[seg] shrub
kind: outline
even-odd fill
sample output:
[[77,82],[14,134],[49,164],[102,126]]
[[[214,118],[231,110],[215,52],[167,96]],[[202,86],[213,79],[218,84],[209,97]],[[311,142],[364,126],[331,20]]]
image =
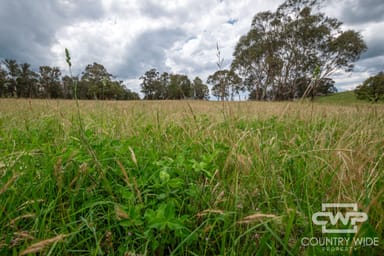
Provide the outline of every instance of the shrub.
[[382,101],[384,100],[384,73],[380,71],[380,73],[365,80],[363,84],[358,86],[355,90],[355,93],[358,99],[362,99],[371,101],[375,102]]

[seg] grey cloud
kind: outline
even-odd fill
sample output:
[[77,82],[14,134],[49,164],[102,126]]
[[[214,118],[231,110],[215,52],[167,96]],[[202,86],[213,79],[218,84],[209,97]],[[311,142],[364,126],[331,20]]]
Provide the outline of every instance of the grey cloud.
[[342,74],[342,79],[335,77],[337,81],[336,86],[340,89],[351,89],[359,84],[370,76],[384,70],[384,47],[383,43],[384,39],[380,25],[384,20],[384,4],[383,0],[328,0],[333,3],[338,13],[337,18],[344,23],[347,27],[356,31],[360,31],[364,36],[363,38],[366,43],[368,48],[367,51],[362,54],[360,60],[355,63],[353,72],[348,74]]
[[156,0],[140,0],[138,5],[141,15],[154,19],[156,23],[156,19],[165,18],[172,21],[175,25],[177,27],[184,23],[192,22],[200,15],[209,15],[206,10],[209,10],[209,6],[212,5],[211,1],[197,1],[193,5],[189,5],[181,1],[176,7],[170,8],[161,4]]
[[342,20],[347,23],[352,24],[362,23],[375,22],[380,21],[384,19],[384,4],[383,0],[346,0],[342,8]]
[[375,26],[375,28],[368,29],[368,32],[364,39],[366,42],[368,48],[366,52],[363,53],[360,60],[356,63],[354,71],[358,72],[364,72],[364,71],[368,72],[372,75],[384,70],[384,35],[381,30],[380,26]]
[[67,8],[62,11],[64,14],[65,18],[70,19],[77,20],[88,19],[95,20],[103,18],[105,14],[106,14],[102,4],[101,1],[88,0],[71,0],[72,5],[73,3],[72,8]]
[[85,0],[80,1],[48,0],[33,1],[25,0],[13,1],[0,1],[0,25],[0,33],[2,36],[0,40],[0,58],[8,58],[15,59],[20,62],[28,62],[35,66],[49,64],[51,59],[50,52],[50,48],[56,40],[55,33],[65,26],[77,21],[85,19],[98,19],[104,15],[103,7],[100,2]]
[[367,44],[367,46],[368,48],[366,52],[362,54],[361,58],[362,60],[365,59],[372,58],[382,55],[380,56],[384,56],[384,35],[380,34],[375,37],[367,38],[365,39]]
[[172,56],[172,59],[180,69],[179,73],[188,74],[188,73],[195,74],[200,74],[204,73],[208,70],[213,70],[217,68],[216,64],[212,62],[206,62],[205,58],[196,56],[192,58],[193,57],[186,59],[187,58],[182,58],[179,56]]
[[169,29],[163,28],[157,30],[147,31],[138,36],[131,45],[127,45],[126,51],[124,55],[125,62],[121,65],[117,71],[117,75],[126,78],[136,78],[142,75],[146,71],[151,68],[156,68],[160,71],[167,71],[169,68],[165,65],[166,55],[166,50],[170,49],[176,41],[183,39],[186,35],[181,29]]
[[140,1],[139,8],[140,8],[140,12],[144,15],[153,18],[158,18],[164,16],[168,16],[170,15],[169,11],[168,11],[155,1],[150,0],[146,0],[144,1]]
[[371,75],[374,75],[382,71],[384,71],[384,55],[380,55],[382,56],[373,57],[368,59],[364,59],[357,62],[355,66],[354,71],[358,73],[361,72],[367,72]]

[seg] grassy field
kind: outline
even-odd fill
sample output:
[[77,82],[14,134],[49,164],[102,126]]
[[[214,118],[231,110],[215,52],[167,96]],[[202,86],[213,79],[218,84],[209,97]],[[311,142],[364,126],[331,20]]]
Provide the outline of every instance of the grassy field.
[[327,103],[338,104],[366,104],[370,102],[367,100],[361,100],[357,99],[355,94],[354,91],[344,91],[346,92],[341,92],[325,96],[321,96],[316,98],[315,101],[319,103]]
[[[383,255],[384,221],[384,106],[364,104],[339,105],[335,104],[234,102],[230,103],[179,101],[148,102],[144,101],[124,102],[80,101],[78,110],[74,101],[18,100],[0,99],[0,255],[26,255],[36,253],[47,255],[300,255]],[[340,248],[303,243],[305,238],[325,238],[331,235],[321,233],[321,226],[313,225],[312,214],[321,211],[321,203],[357,203],[360,211],[368,213],[368,220],[360,225],[357,234],[344,234],[351,242],[361,238],[378,238],[379,244],[375,246],[346,245],[341,253]]]

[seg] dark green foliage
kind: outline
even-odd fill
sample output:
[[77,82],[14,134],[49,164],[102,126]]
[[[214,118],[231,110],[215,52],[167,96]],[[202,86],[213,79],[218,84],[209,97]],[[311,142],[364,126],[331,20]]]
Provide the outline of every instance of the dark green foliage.
[[20,65],[20,72],[18,77],[16,80],[16,85],[18,97],[22,97],[26,98],[28,97],[32,98],[33,97],[37,97],[39,94],[38,87],[37,82],[38,84],[38,74],[31,70],[31,66],[27,63],[24,63]]
[[165,93],[165,98],[168,99],[184,99],[191,98],[193,93],[192,89],[191,82],[187,76],[186,75],[174,74],[170,74],[169,77],[168,83],[162,84],[164,85]]
[[[319,80],[318,79],[316,86],[310,91],[308,96],[312,97],[312,98],[316,96],[322,96],[332,94],[336,92],[337,92],[337,88],[334,86],[335,82],[332,79],[328,78],[324,78]],[[295,98],[300,98],[304,95],[305,91],[312,80],[307,78],[303,77],[296,80],[296,91]]]
[[6,70],[3,69],[1,65],[0,66],[0,97],[4,97],[4,96],[7,92],[6,84],[7,78],[7,74]]
[[146,71],[144,75],[139,78],[142,80],[141,87],[141,91],[144,95],[144,99],[151,100],[162,100],[167,99],[171,100],[180,99],[209,99],[209,90],[207,85],[203,84],[202,80],[198,77],[196,77],[192,84],[190,80],[186,75],[176,74],[169,74],[165,72],[161,74],[154,68]]
[[372,101],[373,102],[384,101],[384,73],[382,72],[381,72],[376,75],[369,78],[363,82],[363,84],[358,86],[355,90],[356,97],[359,99]]
[[5,83],[4,84],[5,92],[4,94],[9,97],[17,97],[17,78],[20,74],[20,68],[16,61],[10,59],[6,59],[3,63],[5,66],[7,72],[6,73]]
[[209,89],[207,85],[203,83],[203,81],[198,77],[196,77],[193,81],[192,88],[193,86],[193,89],[194,99],[207,100],[209,99]]
[[163,94],[164,88],[164,83],[168,82],[168,77],[165,78],[165,80],[161,81],[159,72],[155,69],[154,68],[145,72],[145,74],[139,78],[142,80],[141,87],[141,91],[144,95],[144,99],[151,100],[164,98],[164,92]]
[[[38,98],[55,98],[74,99],[74,81],[77,85],[77,99],[92,99],[109,100],[113,99],[120,100],[140,100],[139,94],[126,88],[122,81],[113,80],[111,76],[103,65],[96,63],[91,64],[87,66],[82,74],[81,78],[66,76],[62,77],[59,67],[40,66],[38,74],[32,70],[30,64],[24,63],[19,65],[15,60],[6,59],[3,63],[4,67],[0,64],[0,97]],[[69,53],[66,49],[67,64],[71,65]]]
[[212,92],[213,96],[217,97],[218,100],[228,100],[229,98],[233,101],[235,94],[239,95],[244,88],[242,83],[242,79],[232,70],[218,70],[213,74],[208,77],[207,83],[212,85]]
[[40,66],[40,70],[39,85],[41,89],[44,93],[43,97],[46,98],[61,98],[63,97],[60,78],[61,80],[61,72],[58,67],[42,66]]

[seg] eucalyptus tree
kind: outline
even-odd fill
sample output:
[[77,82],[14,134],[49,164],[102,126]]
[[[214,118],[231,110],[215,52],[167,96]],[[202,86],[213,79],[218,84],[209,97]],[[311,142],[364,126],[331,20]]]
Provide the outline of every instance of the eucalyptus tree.
[[15,97],[19,96],[17,94],[17,77],[19,76],[20,72],[20,68],[16,60],[10,59],[5,59],[3,62],[7,72],[5,85],[6,91],[7,96]]
[[191,82],[187,76],[186,75],[176,74],[171,74],[170,77],[170,82],[167,88],[167,99],[182,99],[191,98],[193,95],[193,90]]
[[41,96],[45,97],[46,98],[60,98],[63,96],[61,84],[61,72],[59,68],[57,67],[44,66],[40,66],[39,71],[39,80],[40,90],[42,94]]
[[138,93],[130,90],[131,89],[125,89],[124,100],[140,100],[140,97]]
[[66,76],[62,77],[62,82],[63,98],[68,99],[74,99],[75,97],[75,84],[79,85],[79,78],[77,77],[73,77],[68,75],[64,75]]
[[26,97],[33,98],[37,97],[38,93],[37,80],[38,82],[38,74],[32,70],[31,69],[31,65],[27,63],[24,63],[19,65],[20,69],[16,85],[18,97]]
[[105,94],[107,89],[112,86],[109,84],[112,80],[111,81],[112,76],[103,65],[96,62],[92,64],[88,64],[82,74],[79,84],[79,98],[98,99],[107,99]]
[[7,73],[5,69],[0,65],[0,97],[2,97],[6,96],[7,90],[6,85],[7,79],[6,81],[7,77]]
[[[348,72],[352,71],[354,62],[358,60],[361,54],[366,48],[364,41],[358,32],[351,30],[343,31],[341,27],[342,23],[335,18],[331,18],[320,12],[320,4],[324,1],[310,0],[287,0],[274,12],[262,12],[255,15],[252,22],[250,31],[245,35],[241,37],[233,53],[234,57],[232,68],[247,80],[248,89],[257,99],[264,100],[268,98],[274,100],[292,99],[297,94],[298,88],[297,81],[307,78],[312,82],[307,85],[313,90],[318,86],[319,81],[330,76],[334,71],[343,69]],[[319,70],[316,79],[312,79],[316,70]]]
[[144,75],[140,77],[141,83],[141,91],[144,95],[144,99],[152,100],[175,99],[184,99],[193,97],[193,88],[192,84],[190,80],[186,75],[178,74],[170,74],[166,72],[161,74],[154,68],[146,71]]
[[242,81],[240,77],[232,70],[229,70],[225,69],[223,70],[219,70],[217,71],[213,74],[208,77],[207,82],[208,84],[212,85],[212,92],[213,96],[214,96],[223,101],[224,100],[228,100],[230,96],[233,101],[234,95],[234,94],[238,94],[240,91],[242,87]]
[[171,74],[167,73],[169,72],[164,72],[159,76],[159,80],[158,82],[154,84],[156,90],[155,97],[155,98],[160,99],[168,99],[169,97],[169,88],[171,81]]
[[144,95],[144,99],[151,100],[157,99],[156,98],[156,91],[158,90],[160,81],[160,74],[155,68],[149,69],[151,70],[146,71],[144,75],[140,77],[140,80],[142,80],[141,85],[141,91]]
[[203,83],[202,79],[198,78],[200,77],[195,77],[192,84],[193,92],[193,97],[194,99],[207,100],[209,99],[209,89],[207,85]]

